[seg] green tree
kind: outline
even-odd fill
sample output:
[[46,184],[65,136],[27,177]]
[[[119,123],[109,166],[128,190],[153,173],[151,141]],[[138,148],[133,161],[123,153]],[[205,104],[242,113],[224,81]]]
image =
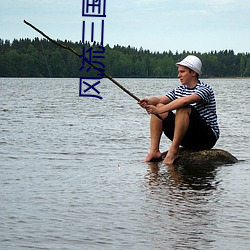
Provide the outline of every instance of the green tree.
[[246,65],[244,73],[245,76],[250,76],[250,57],[248,57],[246,64]]
[[[250,76],[250,57],[249,53],[241,53],[236,55],[233,50],[213,51],[201,54],[195,51],[190,52],[186,51],[174,53],[171,51],[161,53],[157,52],[152,53],[148,50],[144,50],[141,46],[139,50],[130,46],[126,47],[124,46],[116,45],[112,48],[107,44],[105,47],[105,58],[104,62],[106,72],[114,77],[176,77],[177,73],[176,62],[182,60],[186,55],[191,54],[199,56],[203,63],[203,77],[227,77]],[[93,69],[88,72],[79,70],[82,64],[81,60],[73,54],[66,50],[59,48],[54,44],[44,39],[40,39],[36,38],[32,40],[27,38],[19,40],[15,39],[11,42],[7,40],[0,39],[0,76],[13,77],[69,77],[92,76],[96,76],[97,72]],[[65,40],[64,42],[60,41],[59,42],[73,48],[81,54],[84,46],[86,50],[92,45],[89,43],[73,42]],[[95,49],[100,44],[94,43]]]

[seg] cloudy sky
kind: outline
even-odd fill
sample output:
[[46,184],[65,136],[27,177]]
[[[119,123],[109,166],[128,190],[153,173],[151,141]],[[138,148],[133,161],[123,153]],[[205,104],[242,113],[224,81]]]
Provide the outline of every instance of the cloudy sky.
[[[142,47],[151,51],[163,51],[182,52],[183,50],[204,52],[208,52],[218,50],[232,49],[236,52],[250,52],[250,0],[184,0],[180,1],[172,0],[106,0],[106,17],[104,18],[104,44],[130,46],[138,48]],[[12,40],[12,39],[41,37],[39,34],[23,23],[24,19],[36,26],[47,34],[53,38],[63,40],[80,41],[82,38],[82,24],[85,20],[86,29],[86,33],[85,37],[90,39],[90,32],[91,22],[95,22],[95,40],[99,36],[102,17],[91,18],[82,16],[82,0],[1,0],[0,15],[0,38]]]

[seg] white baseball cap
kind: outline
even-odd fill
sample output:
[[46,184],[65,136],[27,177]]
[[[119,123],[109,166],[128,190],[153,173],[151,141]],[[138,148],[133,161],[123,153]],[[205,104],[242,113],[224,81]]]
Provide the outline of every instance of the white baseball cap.
[[202,74],[201,67],[202,69],[202,64],[201,60],[197,57],[193,55],[189,55],[180,62],[176,63],[176,66],[184,66],[191,69],[200,75]]

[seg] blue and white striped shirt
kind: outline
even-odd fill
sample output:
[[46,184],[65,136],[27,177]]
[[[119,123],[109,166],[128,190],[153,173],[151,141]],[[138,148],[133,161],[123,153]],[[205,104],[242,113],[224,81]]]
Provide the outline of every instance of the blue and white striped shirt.
[[166,94],[167,97],[172,101],[181,97],[187,96],[192,94],[196,94],[200,97],[202,101],[198,103],[189,104],[192,106],[197,110],[203,120],[207,121],[206,122],[211,128],[215,134],[217,139],[219,138],[219,134],[220,134],[217,120],[216,107],[216,103],[214,94],[212,88],[208,85],[200,81],[198,81],[198,83],[195,87],[191,89],[186,86],[188,85],[182,85],[178,87]]

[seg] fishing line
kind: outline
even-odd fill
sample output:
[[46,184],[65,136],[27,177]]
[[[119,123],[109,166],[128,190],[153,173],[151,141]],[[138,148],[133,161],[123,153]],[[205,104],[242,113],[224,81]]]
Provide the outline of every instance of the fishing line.
[[42,40],[40,41],[43,53],[46,65],[49,75],[50,79],[51,77],[51,73],[47,60],[44,48]]
[[[89,65],[100,73],[111,81],[121,89],[137,101],[140,101],[140,99],[128,90],[114,79],[109,75],[105,72],[100,70],[92,63],[87,60],[87,58],[84,58],[84,61],[88,63]],[[68,46],[66,46],[52,39],[47,35],[37,28],[30,23],[25,20],[23,22],[35,30],[50,41],[58,46],[62,48],[70,51],[79,57],[82,55],[70,47]],[[163,120],[163,118],[157,114],[153,114],[156,116],[161,120]]]

